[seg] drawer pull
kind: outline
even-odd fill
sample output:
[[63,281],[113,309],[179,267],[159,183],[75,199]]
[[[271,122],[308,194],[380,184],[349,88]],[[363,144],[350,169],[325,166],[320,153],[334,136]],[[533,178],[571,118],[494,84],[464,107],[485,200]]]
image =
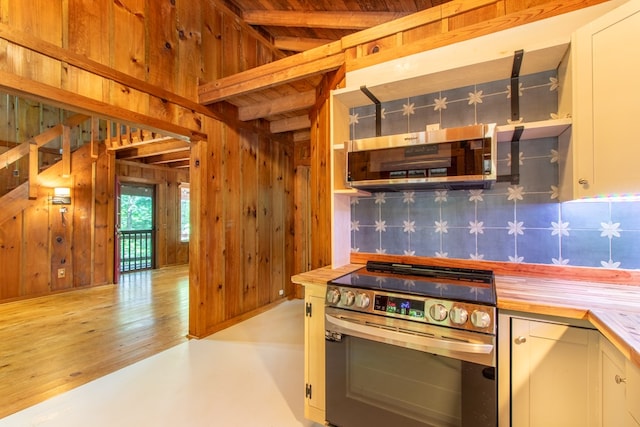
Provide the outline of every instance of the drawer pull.
[[615,375],[615,380],[616,384],[626,383],[626,378],[624,378],[619,375]]
[[522,336],[518,336],[520,337],[515,338],[514,342],[519,345],[520,344],[526,343],[526,337]]

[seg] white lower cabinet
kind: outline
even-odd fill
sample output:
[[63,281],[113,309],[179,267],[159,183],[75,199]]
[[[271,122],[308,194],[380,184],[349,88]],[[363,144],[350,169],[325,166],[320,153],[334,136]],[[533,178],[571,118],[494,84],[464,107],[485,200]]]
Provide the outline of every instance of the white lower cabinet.
[[305,291],[305,318],[304,322],[305,334],[305,361],[304,365],[305,395],[304,412],[306,418],[320,424],[325,424],[325,358],[324,309],[326,286],[320,285],[303,283]]
[[[595,330],[558,323],[525,318],[510,317],[510,340],[511,366],[510,373],[511,421],[510,425],[514,427],[572,427],[598,426],[598,347],[599,333]],[[509,416],[501,412],[500,417]]]
[[628,359],[626,359],[625,362],[626,386],[626,400],[628,413],[630,418],[629,425],[640,427],[640,368]]
[[640,379],[640,370],[612,345],[605,337],[601,336],[600,341],[600,359],[601,389],[602,427],[640,427]]

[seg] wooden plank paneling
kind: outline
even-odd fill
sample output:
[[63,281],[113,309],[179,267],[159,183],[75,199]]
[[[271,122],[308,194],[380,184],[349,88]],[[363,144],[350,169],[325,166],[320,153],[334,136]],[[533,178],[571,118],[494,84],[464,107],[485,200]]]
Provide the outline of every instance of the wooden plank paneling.
[[20,214],[0,225],[0,269],[3,273],[3,277],[0,283],[0,300],[15,298],[20,296],[22,281],[23,263],[22,253],[21,249],[23,222],[23,215]]
[[[49,219],[50,235],[50,250],[48,256],[50,259],[50,270],[51,284],[50,289],[53,291],[72,288],[74,282],[73,275],[73,269],[74,259],[72,255],[74,215],[73,211],[74,205],[67,205],[63,206],[51,206]],[[61,275],[57,274],[60,270]]]
[[72,245],[73,273],[74,287],[86,286],[92,283],[92,273],[94,268],[93,257],[94,219],[94,210],[93,189],[95,185],[95,172],[92,161],[90,164],[74,175],[73,202],[74,206],[72,219],[73,227],[73,234],[71,238]]
[[96,165],[94,196],[95,245],[93,249],[94,253],[94,274],[92,284],[105,284],[113,282],[114,227],[114,212],[112,207],[114,195],[112,181],[114,180],[115,172],[110,170],[110,167],[115,167],[115,154],[108,152],[99,158]]
[[175,2],[163,1],[151,1],[147,3],[148,16],[159,22],[163,22],[165,25],[146,25],[148,37],[148,49],[154,53],[147,56],[149,65],[148,80],[151,84],[163,86],[168,90],[175,92],[175,84],[174,77],[179,69],[178,54],[178,38],[176,30],[177,23]]
[[22,258],[24,261],[22,273],[22,295],[39,295],[49,292],[50,288],[50,280],[49,235],[49,222],[50,208],[47,203],[47,197],[39,199],[32,209],[24,210],[22,236]]
[[[147,47],[145,33],[145,24],[146,20],[144,0],[118,0],[113,7],[113,17],[110,27],[112,31],[109,38],[110,44],[110,63],[112,67],[128,75],[140,80],[146,81],[147,75]],[[119,106],[131,108],[136,111],[147,112],[148,106],[148,96],[142,92],[128,87],[116,82],[111,82],[109,88],[110,102]]]
[[272,244],[272,272],[271,295],[272,300],[280,299],[279,290],[285,291],[285,283],[289,279],[284,277],[286,257],[284,252],[285,248],[285,233],[287,230],[287,226],[284,221],[286,209],[285,182],[285,176],[287,173],[287,167],[285,149],[282,142],[274,143],[275,149],[272,156],[272,198],[273,202],[272,211],[272,236],[271,240]]
[[198,142],[198,147],[204,145],[204,155],[200,157],[200,167],[194,165],[198,171],[199,181],[191,183],[191,201],[202,198],[202,204],[199,211],[201,217],[197,220],[202,232],[207,234],[199,242],[204,246],[200,248],[201,253],[199,259],[191,255],[190,260],[202,260],[200,267],[206,280],[201,287],[204,294],[204,299],[199,301],[206,313],[199,325],[203,337],[210,328],[221,323],[231,317],[226,306],[228,288],[230,284],[226,282],[227,268],[238,270],[238,265],[228,264],[225,252],[227,217],[227,213],[224,202],[226,195],[226,185],[225,173],[227,166],[224,161],[226,146],[220,142],[225,140],[226,126],[219,122],[209,119],[204,122],[211,139],[207,144]]
[[284,247],[284,271],[283,276],[284,296],[294,297],[294,286],[290,279],[295,273],[294,265],[295,231],[294,220],[295,222],[295,214],[294,205],[295,201],[294,186],[295,180],[294,157],[294,146],[291,140],[282,151],[284,160],[283,169],[284,194],[283,201],[283,208],[284,212],[283,219]]
[[215,8],[213,2],[204,2],[202,5],[202,53],[202,79],[205,81],[212,81],[223,77],[221,56],[223,48],[222,36],[223,26],[222,28],[223,17],[222,13]]
[[274,162],[273,157],[277,151],[277,145],[273,145],[271,140],[263,136],[259,141],[258,162],[257,176],[259,185],[261,190],[258,195],[257,225],[258,241],[258,305],[261,306],[271,302],[271,290],[273,278],[271,274],[272,270],[272,223],[275,219],[273,218],[272,185],[272,174]]
[[237,224],[242,231],[243,274],[242,281],[242,312],[248,312],[258,307],[258,287],[265,284],[258,281],[258,243],[257,218],[258,194],[265,191],[265,184],[259,181],[257,154],[257,137],[246,132],[240,132],[240,163],[241,175],[238,184],[242,189],[241,193],[242,203],[242,213],[241,224]]
[[239,27],[235,24],[235,20],[228,16],[224,15],[222,21],[222,34],[221,34],[223,46],[222,51],[222,58],[220,58],[222,65],[222,77],[231,75],[241,71],[239,61],[238,48],[240,44],[240,38],[241,36]]
[[[38,38],[58,46],[62,46],[62,1],[34,0],[27,4],[19,0],[11,0],[6,3],[6,23]],[[7,50],[7,61],[13,71],[41,82],[55,86],[60,85],[61,73],[61,68],[55,60],[11,44]]]
[[206,2],[201,2],[190,0],[176,0],[177,20],[176,30],[178,37],[178,54],[176,72],[174,76],[174,82],[175,92],[191,100],[197,101],[197,84],[201,68],[201,59],[203,55],[201,48],[202,31],[201,28],[202,11]]
[[312,214],[311,221],[312,238],[311,259],[312,268],[319,268],[331,264],[331,205],[330,201],[331,193],[331,186],[330,159],[331,151],[329,133],[329,103],[325,102],[312,117],[311,148],[311,210]]
[[114,68],[124,72],[129,75],[141,80],[145,80],[146,72],[146,51],[145,22],[146,18],[145,11],[145,0],[119,0],[114,2],[113,13],[113,19],[111,23],[113,30],[110,36],[111,47],[110,51],[111,57],[111,63]]
[[244,265],[243,234],[243,216],[242,212],[243,194],[241,170],[241,154],[238,148],[240,143],[238,135],[235,131],[225,127],[225,133],[224,144],[225,148],[224,161],[225,168],[224,179],[224,187],[225,195],[223,203],[225,214],[225,232],[224,236],[225,242],[223,249],[225,256],[225,304],[227,308],[227,318],[231,318],[242,314],[243,304]]
[[105,29],[109,28],[109,24],[108,19],[110,15],[110,10],[115,2],[107,1],[83,0],[65,0],[68,4],[67,13],[68,13],[67,20],[68,24],[66,42],[66,47],[95,61],[102,63],[108,63],[108,31],[96,31],[96,29]]

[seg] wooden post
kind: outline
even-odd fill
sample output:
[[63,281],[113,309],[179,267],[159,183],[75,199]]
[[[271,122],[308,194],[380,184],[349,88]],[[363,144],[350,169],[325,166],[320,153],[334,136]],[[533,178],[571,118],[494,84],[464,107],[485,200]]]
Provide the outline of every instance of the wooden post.
[[38,146],[36,142],[32,140],[29,144],[29,186],[28,197],[33,200],[37,198],[38,188],[36,183],[39,171],[38,170],[39,165],[38,152]]
[[96,116],[92,116],[91,121],[91,142],[90,140],[91,148],[91,158],[95,161],[98,157],[98,152],[99,132],[99,120]]
[[67,177],[71,175],[71,149],[70,128],[66,126],[63,126],[62,139],[62,176]]

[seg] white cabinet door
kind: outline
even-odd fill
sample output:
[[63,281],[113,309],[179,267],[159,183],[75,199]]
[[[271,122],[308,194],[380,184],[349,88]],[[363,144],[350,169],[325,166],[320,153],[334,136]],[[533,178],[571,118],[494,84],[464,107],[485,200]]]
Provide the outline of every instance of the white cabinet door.
[[640,115],[637,104],[640,94],[640,80],[637,76],[640,68],[640,1],[632,0],[604,15],[590,24],[575,32],[571,45],[573,84],[573,123],[571,147],[566,166],[574,171],[561,170],[561,200],[585,197],[640,192],[640,169],[637,165],[640,157],[640,133],[633,131]]
[[627,389],[626,400],[627,408],[629,415],[629,419],[628,426],[640,426],[640,368],[627,359],[625,362],[626,385]]
[[601,377],[602,427],[616,427],[625,426],[627,418],[626,401],[625,368],[625,363],[624,356],[605,338],[601,336],[600,349],[600,361]]
[[598,425],[596,420],[598,335],[596,331],[566,325],[512,317],[511,330],[511,393],[512,425],[519,427],[581,427]]
[[640,427],[640,369],[636,366],[619,351],[602,335],[600,341],[601,396],[602,420],[602,427]]
[[306,418],[321,424],[325,424],[325,345],[324,322],[324,307],[326,286],[305,284],[305,346],[304,350],[305,364],[305,402],[304,409]]

